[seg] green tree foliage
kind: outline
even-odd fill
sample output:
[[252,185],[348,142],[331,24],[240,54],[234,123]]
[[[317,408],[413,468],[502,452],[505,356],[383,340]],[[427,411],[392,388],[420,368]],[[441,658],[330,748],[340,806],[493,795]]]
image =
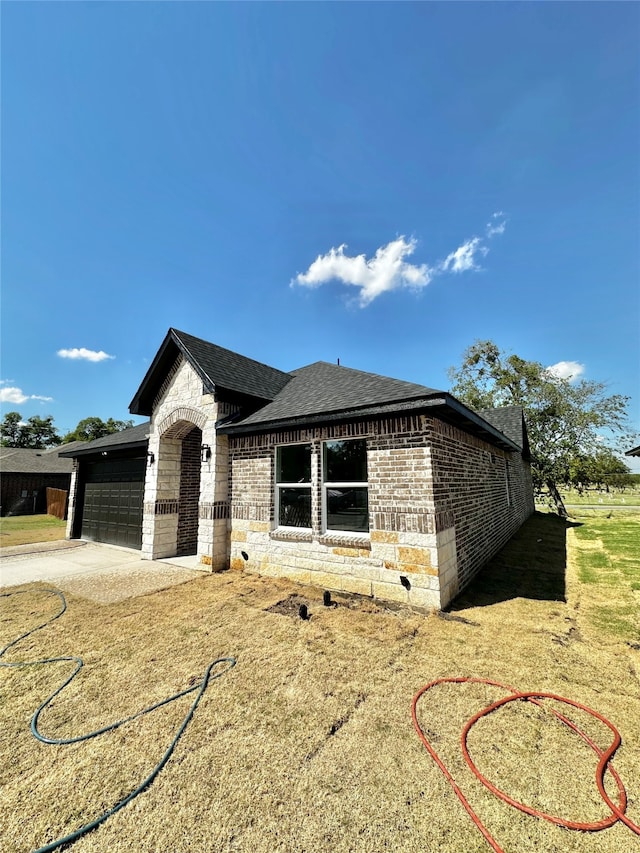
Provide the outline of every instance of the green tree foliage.
[[1,446],[10,447],[20,447],[22,438],[23,428],[23,424],[22,417],[19,412],[10,412],[6,414],[0,427],[1,436],[0,441]]
[[567,484],[574,488],[581,494],[591,485],[609,491],[609,486],[623,489],[635,483],[627,465],[608,448],[603,448],[591,457],[578,453],[569,463],[569,480]]
[[38,416],[32,416],[25,422],[19,412],[9,412],[5,416],[0,427],[0,445],[7,447],[42,449],[60,444],[61,440],[57,430],[53,424],[53,416],[42,417]]
[[452,393],[474,410],[518,404],[524,408],[531,450],[534,485],[539,493],[545,487],[553,499],[559,514],[566,516],[566,511],[558,490],[558,485],[569,484],[574,476],[579,476],[583,485],[593,482],[595,460],[612,460],[617,438],[629,441],[626,410],[628,398],[618,395],[606,395],[606,384],[588,380],[571,381],[555,376],[540,363],[523,359],[517,355],[504,353],[493,341],[477,341],[464,352],[461,367],[448,369],[452,384]]
[[115,433],[131,427],[134,425],[132,420],[123,421],[110,418],[106,421],[96,417],[89,417],[80,421],[74,430],[65,435],[62,440],[65,444],[74,441],[91,441],[101,437]]

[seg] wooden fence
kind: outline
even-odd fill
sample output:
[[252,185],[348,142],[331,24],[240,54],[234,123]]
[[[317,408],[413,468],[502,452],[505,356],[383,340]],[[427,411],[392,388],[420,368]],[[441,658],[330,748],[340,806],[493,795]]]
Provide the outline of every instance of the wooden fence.
[[68,492],[65,490],[48,487],[46,488],[47,508],[47,514],[54,516],[64,521],[66,515]]

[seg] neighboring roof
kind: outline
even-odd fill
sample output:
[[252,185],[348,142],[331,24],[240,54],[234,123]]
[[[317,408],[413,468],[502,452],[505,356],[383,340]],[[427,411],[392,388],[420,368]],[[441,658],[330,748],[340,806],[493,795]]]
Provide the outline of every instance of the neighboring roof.
[[41,449],[13,448],[4,447],[0,448],[0,471],[4,474],[12,473],[27,474],[66,474],[71,473],[73,466],[72,460],[65,458],[60,458],[59,454],[61,447]]
[[640,456],[640,446],[638,446],[633,448],[628,451],[626,451],[625,455],[630,456]]
[[274,368],[175,329],[171,327],[129,407],[132,414],[151,415],[151,410],[156,394],[179,352],[185,357],[199,376],[207,393],[215,393],[218,388],[263,401],[273,399],[291,379],[290,375]]
[[371,407],[395,402],[432,397],[444,393],[428,387],[320,361],[294,371],[290,375],[291,380],[271,402],[234,424],[248,426],[303,418],[311,416]]
[[64,451],[60,451],[60,456],[73,458],[113,450],[123,450],[143,448],[148,444],[148,438],[150,423],[147,421],[138,425],[100,438],[89,442],[74,442],[73,444],[79,446],[66,445]]
[[478,414],[507,436],[522,449],[528,451],[528,442],[523,410],[521,406],[505,406],[497,408],[478,410]]

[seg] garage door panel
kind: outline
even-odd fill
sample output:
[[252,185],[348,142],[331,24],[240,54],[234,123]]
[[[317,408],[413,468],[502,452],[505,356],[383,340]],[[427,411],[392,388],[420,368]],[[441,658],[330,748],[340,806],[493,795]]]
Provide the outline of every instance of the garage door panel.
[[141,545],[145,465],[144,458],[93,463],[87,466],[83,506],[83,514],[81,536],[86,539],[140,549]]

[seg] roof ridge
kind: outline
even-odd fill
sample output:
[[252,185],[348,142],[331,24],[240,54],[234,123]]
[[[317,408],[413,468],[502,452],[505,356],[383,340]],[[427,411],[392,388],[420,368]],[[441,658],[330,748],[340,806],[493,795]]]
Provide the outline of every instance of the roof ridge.
[[268,369],[281,374],[288,377],[288,373],[277,368],[272,365],[266,363],[245,355],[236,351],[199,337],[183,331],[179,330],[174,327],[170,327],[169,331],[172,332],[181,338],[189,338],[209,347],[213,347],[217,349],[230,354],[245,361]]
[[289,372],[293,376],[299,371],[318,365],[325,365],[337,370],[348,371],[355,373],[362,374],[366,376],[407,385],[411,385],[426,389],[432,392],[444,393],[443,391],[426,386],[420,383],[387,375],[339,364],[335,364],[324,360],[319,360],[303,366]]

